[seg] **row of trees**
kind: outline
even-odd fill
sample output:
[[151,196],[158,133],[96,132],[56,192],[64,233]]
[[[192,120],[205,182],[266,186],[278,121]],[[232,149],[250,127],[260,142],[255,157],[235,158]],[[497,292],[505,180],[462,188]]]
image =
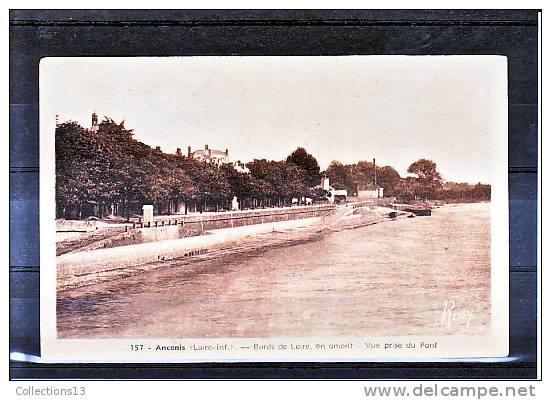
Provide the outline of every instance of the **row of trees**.
[[72,121],[59,124],[56,129],[56,192],[57,218],[78,219],[94,216],[101,218],[109,214],[127,216],[141,212],[142,204],[153,204],[158,213],[173,213],[181,209],[199,211],[229,209],[233,198],[237,197],[241,208],[250,208],[291,205],[292,199],[310,198],[316,201],[326,201],[327,193],[316,187],[324,173],[330,180],[331,186],[337,189],[347,189],[350,195],[355,195],[358,186],[372,184],[377,173],[377,183],[384,188],[386,196],[395,196],[405,200],[417,198],[490,199],[490,186],[480,184],[475,187],[443,188],[441,177],[432,161],[422,159],[412,164],[408,170],[416,177],[401,178],[398,172],[390,166],[379,167],[370,162],[362,161],[352,165],[344,165],[334,160],[323,174],[316,159],[303,148],[298,148],[283,161],[255,160],[247,164],[250,173],[245,174],[235,170],[232,165],[214,165],[177,154],[166,154],[134,139],[132,130],[109,118],[104,118],[97,132],[93,132]]
[[325,172],[330,181],[331,185],[336,189],[346,189],[350,195],[357,195],[358,187],[373,184],[375,181],[375,170],[377,177],[377,184],[385,189],[385,195],[392,196],[397,195],[397,189],[400,185],[401,179],[400,175],[393,167],[387,166],[382,167],[376,166],[371,162],[365,161],[360,161],[355,164],[349,164],[345,165],[337,161],[332,161]]
[[320,177],[319,165],[316,160],[303,149],[298,149],[284,161],[255,160],[247,164],[251,174],[240,173],[230,165],[217,165],[199,161],[180,155],[164,153],[134,139],[132,130],[125,128],[124,122],[118,123],[106,117],[100,124],[97,132],[93,132],[72,121],[60,124],[56,127],[56,206],[58,218],[81,219],[90,216],[104,217],[109,214],[129,216],[141,212],[142,204],[153,204],[158,213],[171,213],[179,211],[181,207],[198,211],[228,209],[234,196],[238,198],[241,206],[249,208],[290,205],[293,198],[310,198],[320,201],[326,199],[326,193],[313,187]]
[[420,159],[411,164],[406,171],[413,175],[402,178],[394,168],[389,166],[376,166],[372,162],[362,161],[355,164],[344,165],[337,161],[333,161],[325,172],[336,189],[347,189],[350,195],[356,195],[359,187],[371,184],[376,181],[378,185],[384,188],[385,197],[395,197],[403,201],[431,199],[462,201],[486,201],[491,199],[491,186],[486,184],[475,184],[446,182],[445,184],[433,161],[426,159]]
[[440,194],[440,198],[447,201],[489,201],[491,198],[491,186],[487,184],[478,183],[474,185],[466,183],[461,183],[447,182],[443,185],[443,189]]

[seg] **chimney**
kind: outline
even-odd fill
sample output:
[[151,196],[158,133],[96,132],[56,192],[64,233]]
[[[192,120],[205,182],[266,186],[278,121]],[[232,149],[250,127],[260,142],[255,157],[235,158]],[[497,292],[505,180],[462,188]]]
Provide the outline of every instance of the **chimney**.
[[181,148],[177,148],[176,150],[176,154],[177,156],[181,156],[182,155]]
[[227,148],[225,151],[226,156],[228,156],[229,153]]
[[208,144],[205,144],[205,150],[206,150],[210,149],[208,148]]
[[377,174],[376,161],[374,157],[373,160],[374,176],[374,185],[377,186]]
[[188,146],[188,157],[191,157],[191,146]]

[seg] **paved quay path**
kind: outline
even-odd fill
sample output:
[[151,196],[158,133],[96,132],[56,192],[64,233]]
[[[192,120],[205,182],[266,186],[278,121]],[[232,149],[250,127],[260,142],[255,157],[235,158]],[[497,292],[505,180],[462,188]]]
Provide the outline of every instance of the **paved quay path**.
[[[289,246],[303,242],[316,240],[330,233],[374,224],[390,220],[389,213],[395,210],[382,207],[362,208],[340,207],[327,216],[219,229],[209,231],[205,235],[169,240],[63,254],[57,257],[57,283],[58,291],[65,291],[75,287],[84,286],[108,280],[120,278],[159,268],[222,257],[231,254],[275,247]],[[400,213],[400,217],[405,217],[407,213]]]
[[205,235],[162,241],[146,243],[65,254],[56,258],[58,277],[58,289],[62,290],[102,278],[107,278],[123,271],[129,274],[149,269],[146,265],[161,262],[171,258],[212,248],[217,246],[234,245],[248,237],[254,237],[267,233],[294,230],[312,225],[320,220],[320,217],[294,220],[219,229],[210,231]]

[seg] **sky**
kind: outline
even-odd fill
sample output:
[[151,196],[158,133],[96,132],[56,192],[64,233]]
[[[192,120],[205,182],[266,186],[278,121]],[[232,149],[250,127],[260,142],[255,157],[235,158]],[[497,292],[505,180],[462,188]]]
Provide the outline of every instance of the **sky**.
[[89,128],[91,121],[91,113],[95,110],[101,118],[108,116],[134,130],[135,138],[153,147],[160,146],[163,151],[173,153],[179,147],[185,153],[190,145],[194,151],[208,144],[211,149],[229,150],[230,161],[250,161],[256,158],[282,160],[300,145],[313,155],[324,170],[332,160],[349,163],[376,158],[378,165],[392,165],[403,177],[411,163],[421,158],[432,159],[446,181],[490,183],[500,151],[506,148],[494,144],[507,139],[506,58],[494,56],[371,56],[307,57],[283,56],[279,57],[140,57],[118,58],[48,58],[41,61],[40,79],[41,115],[53,121],[58,113],[60,122],[74,120]]

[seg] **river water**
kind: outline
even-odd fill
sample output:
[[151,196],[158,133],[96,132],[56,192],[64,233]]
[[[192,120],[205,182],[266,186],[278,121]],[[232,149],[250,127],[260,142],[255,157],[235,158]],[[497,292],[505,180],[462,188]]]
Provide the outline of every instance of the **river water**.
[[487,332],[490,321],[490,204],[478,203],[447,206],[433,210],[433,216],[390,221],[365,227],[332,233],[318,241],[248,254],[232,255],[224,259],[160,269],[115,281],[79,288],[63,294],[57,301],[57,325],[59,338],[183,337],[190,338],[221,337],[244,337],[397,335],[476,334]]

